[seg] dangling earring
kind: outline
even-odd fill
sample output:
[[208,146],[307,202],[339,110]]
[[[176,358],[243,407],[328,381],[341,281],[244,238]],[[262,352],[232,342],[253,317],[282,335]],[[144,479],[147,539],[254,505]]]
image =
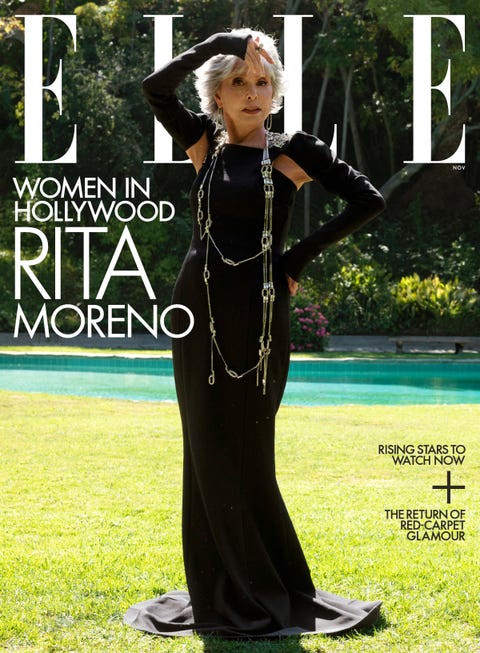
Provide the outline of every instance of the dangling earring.
[[225,127],[224,119],[223,114],[223,109],[222,107],[218,107],[217,118],[217,123],[221,129],[224,129]]
[[270,113],[267,118],[265,122],[265,127],[267,131],[270,131],[272,127],[272,114]]

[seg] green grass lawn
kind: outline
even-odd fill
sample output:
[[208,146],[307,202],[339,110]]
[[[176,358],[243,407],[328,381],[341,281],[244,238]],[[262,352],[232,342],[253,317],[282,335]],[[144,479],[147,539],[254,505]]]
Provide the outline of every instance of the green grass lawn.
[[[174,588],[185,588],[181,549],[181,436],[176,404],[152,403],[0,392],[0,616],[0,650],[39,653],[138,653],[142,652],[189,653],[300,653],[304,651],[322,653],[472,653],[480,651],[479,568],[479,406],[377,407],[282,407],[278,418],[277,457],[278,478],[318,587],[349,597],[384,600],[383,619],[377,630],[334,638],[318,635],[272,642],[240,643],[201,638],[165,639],[144,635],[122,624],[122,615],[130,604]],[[465,542],[408,541],[398,522],[386,521],[385,508],[447,508],[445,491],[432,490],[432,485],[446,482],[446,466],[395,467],[390,457],[377,454],[379,443],[460,444],[467,446],[464,465],[452,468],[452,481],[464,484],[467,489],[453,491],[450,507],[466,509]]]

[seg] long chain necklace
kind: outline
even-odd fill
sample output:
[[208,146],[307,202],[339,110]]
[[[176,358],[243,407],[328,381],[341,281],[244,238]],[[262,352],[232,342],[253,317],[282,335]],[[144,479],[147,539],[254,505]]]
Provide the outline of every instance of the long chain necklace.
[[[197,194],[197,220],[200,230],[200,239],[206,239],[205,260],[203,274],[206,290],[209,320],[210,338],[210,374],[207,380],[211,386],[215,383],[214,350],[216,350],[229,376],[235,379],[239,379],[256,370],[258,387],[261,375],[262,393],[266,394],[266,389],[268,366],[268,359],[271,352],[271,329],[275,296],[273,280],[272,249],[272,229],[273,203],[274,189],[272,177],[272,163],[270,159],[269,146],[273,141],[271,133],[266,132],[266,140],[262,155],[261,170],[265,198],[263,228],[260,241],[260,248],[257,253],[247,258],[235,261],[225,256],[211,234],[212,218],[210,209],[211,185],[217,163],[218,157],[226,141],[226,133],[223,132],[212,155],[210,164],[200,184]],[[209,260],[210,246],[215,247],[225,265],[238,266],[262,256],[262,286],[261,290],[262,312],[262,325],[259,340],[258,360],[255,365],[242,372],[235,371],[227,363],[219,345],[217,337],[210,293],[210,277]],[[205,186],[207,195],[205,200]],[[206,205],[204,210],[202,202]]]

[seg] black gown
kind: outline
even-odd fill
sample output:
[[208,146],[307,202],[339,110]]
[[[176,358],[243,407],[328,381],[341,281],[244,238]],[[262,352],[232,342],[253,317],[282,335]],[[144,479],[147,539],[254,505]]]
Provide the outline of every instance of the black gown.
[[[337,633],[376,623],[381,603],[349,600],[314,588],[302,549],[276,483],[274,455],[275,417],[283,394],[289,365],[289,295],[285,272],[297,280],[302,267],[325,247],[365,223],[383,208],[383,200],[367,179],[339,160],[334,160],[329,148],[316,138],[300,132],[290,137],[276,136],[269,155],[273,161],[282,152],[298,163],[311,177],[347,200],[345,211],[284,254],[297,187],[274,167],[273,246],[275,300],[273,305],[272,342],[265,395],[258,384],[255,371],[238,380],[229,376],[215,351],[215,383],[210,385],[211,362],[209,314],[203,277],[206,238],[201,239],[196,217],[198,187],[210,164],[219,130],[207,116],[188,111],[173,93],[182,77],[216,53],[244,55],[247,39],[221,33],[175,59],[145,80],[144,89],[156,115],[186,150],[206,131],[212,148],[192,187],[193,238],[175,286],[173,301],[190,307],[196,321],[190,335],[173,341],[174,372],[184,438],[183,515],[183,548],[188,592],[174,591],[130,607],[124,620],[139,630],[162,635],[187,635],[196,632],[236,638],[273,637],[310,632]],[[211,185],[212,234],[226,256],[237,261],[257,253],[262,233],[265,197],[260,173],[261,149],[227,143],[221,148]],[[235,267],[226,265],[215,250],[209,252],[211,302],[219,346],[229,367],[240,373],[256,365],[262,316],[262,257]],[[180,311],[172,327],[179,332],[186,328]]]

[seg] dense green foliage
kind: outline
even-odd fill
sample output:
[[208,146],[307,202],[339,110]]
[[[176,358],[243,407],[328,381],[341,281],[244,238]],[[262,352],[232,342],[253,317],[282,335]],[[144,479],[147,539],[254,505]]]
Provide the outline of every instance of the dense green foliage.
[[[436,275],[421,279],[417,273],[397,280],[392,279],[378,263],[373,261],[360,264],[343,265],[333,276],[330,285],[324,289],[320,288],[311,280],[302,287],[299,300],[293,301],[294,307],[310,305],[319,299],[324,313],[328,315],[330,332],[337,334],[386,334],[465,335],[478,334],[480,327],[480,294],[474,289],[466,287],[457,278],[444,282]],[[296,343],[294,336],[302,329],[295,307],[292,317],[292,341]],[[320,339],[311,350],[322,351],[325,343]]]
[[457,279],[444,283],[436,276],[420,280],[419,275],[415,274],[401,279],[394,289],[394,319],[395,323],[402,326],[402,332],[415,330],[430,333],[459,333],[473,331],[472,326],[478,331],[480,324],[480,297],[475,290],[463,287]]
[[[174,21],[174,49],[175,53],[217,31],[242,24],[259,25],[282,40],[283,20],[274,14],[312,14],[303,20],[303,128],[331,142],[334,124],[338,124],[339,155],[367,173],[387,198],[388,210],[364,230],[329,251],[308,267],[303,282],[312,290],[314,303],[320,303],[333,333],[432,328],[417,314],[406,322],[392,319],[398,310],[386,307],[392,285],[417,273],[422,280],[437,277],[442,285],[459,284],[463,288],[480,290],[480,204],[479,187],[480,79],[478,65],[480,54],[480,9],[477,0],[416,0],[400,6],[393,0],[280,1],[158,0],[102,0],[82,3],[75,0],[8,0],[0,5],[0,72],[2,80],[0,99],[0,193],[3,200],[0,209],[0,330],[11,330],[16,308],[13,293],[13,177],[64,177],[71,181],[83,177],[152,179],[152,200],[173,202],[177,213],[171,223],[130,221],[129,227],[161,307],[168,305],[175,278],[191,234],[187,192],[194,173],[189,165],[152,165],[153,118],[141,94],[140,82],[153,67],[153,14],[183,15]],[[418,171],[408,164],[412,150],[412,21],[404,13],[466,14],[466,51],[461,51],[458,32],[446,21],[434,22],[432,79],[443,79],[447,56],[452,62],[452,108],[450,118],[440,94],[432,92],[434,157],[445,158],[457,148],[462,123],[466,124],[467,158],[465,169],[456,170],[450,164],[420,166]],[[45,91],[45,157],[54,158],[64,154],[70,142],[74,122],[78,131],[78,165],[13,163],[22,159],[24,103],[23,20],[14,16],[21,13],[70,14],[77,15],[77,47],[74,53],[66,28],[58,21],[44,22],[44,84],[53,82],[63,58],[63,114],[54,96]],[[85,257],[81,234],[62,234],[62,298],[48,301],[50,308],[69,302],[85,308],[82,290]],[[315,186],[299,194],[291,238],[293,242],[337,212],[340,203]],[[125,224],[113,219],[106,234],[95,234],[90,253],[90,286],[95,297]],[[138,278],[116,277],[109,285],[100,305],[130,303],[147,316],[152,304]],[[36,267],[40,280],[52,294],[55,262],[52,249],[54,222],[35,223],[47,234],[51,248],[44,262]],[[43,301],[33,283],[24,279],[21,302],[27,310],[38,311]],[[38,237],[23,238],[23,254],[34,258],[39,248]],[[478,321],[470,313],[465,323],[456,308],[455,328],[478,329]],[[189,106],[197,107],[191,80],[182,85],[181,96]],[[130,253],[123,251],[119,266],[128,267]],[[281,115],[274,120],[274,130],[283,130]]]

